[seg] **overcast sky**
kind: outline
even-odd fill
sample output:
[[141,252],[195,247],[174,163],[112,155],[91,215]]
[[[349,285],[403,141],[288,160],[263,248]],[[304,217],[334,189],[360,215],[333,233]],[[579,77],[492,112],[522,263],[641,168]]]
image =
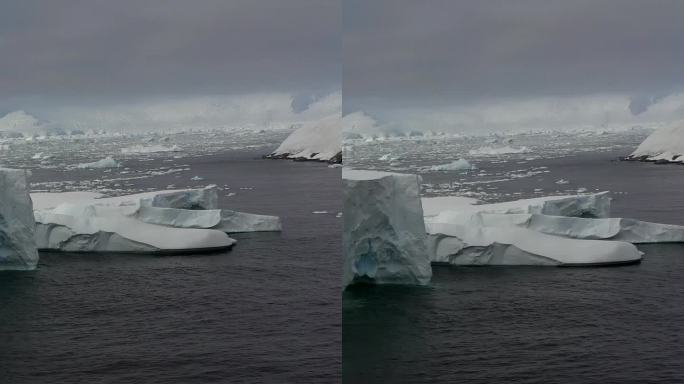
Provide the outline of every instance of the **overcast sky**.
[[498,0],[476,1],[435,0],[425,1],[403,0],[345,0],[343,4],[343,84],[345,113],[360,109],[372,111],[421,106],[459,106],[489,102],[493,100],[517,100],[565,97],[575,98],[594,94],[625,94],[634,100],[632,108],[637,114],[650,99],[657,100],[670,93],[680,91],[684,81],[684,1],[672,0],[647,1],[643,0]]
[[283,92],[301,95],[329,93],[340,88],[341,61],[340,52],[341,8],[339,0],[144,0],[6,0],[0,6],[0,115],[15,109],[38,110],[57,104],[75,105],[130,102],[138,99],[271,92]]

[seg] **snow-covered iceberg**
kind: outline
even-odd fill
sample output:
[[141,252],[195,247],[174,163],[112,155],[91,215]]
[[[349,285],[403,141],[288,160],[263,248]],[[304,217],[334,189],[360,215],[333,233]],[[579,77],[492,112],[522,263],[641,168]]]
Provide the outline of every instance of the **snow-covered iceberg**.
[[311,160],[324,161],[336,163],[341,163],[342,158],[341,129],[341,120],[339,116],[331,116],[320,120],[306,123],[289,135],[274,152],[266,157],[273,158],[281,158],[299,160]]
[[621,264],[639,262],[642,254],[633,244],[623,241],[587,240],[570,239],[546,234],[525,228],[513,226],[486,226],[433,223],[428,226],[430,233],[428,241],[432,262],[442,262],[458,265],[532,265],[555,266],[580,266]]
[[343,286],[358,282],[370,282],[378,284],[427,284],[430,280],[432,273],[426,245],[426,235],[420,196],[420,176],[414,175],[343,169],[344,211],[344,226],[343,241],[344,263]]
[[43,193],[31,194],[35,202],[34,213],[36,221],[36,241],[40,249],[57,251],[78,252],[181,253],[218,250],[230,247],[236,242],[225,233],[261,231],[280,231],[280,218],[274,216],[258,215],[227,210],[218,209],[216,188],[211,186],[203,189],[176,190],[152,192],[116,197],[105,197],[99,194],[87,192]]
[[36,268],[39,258],[34,238],[34,220],[32,212],[32,202],[29,195],[27,181],[27,173],[23,170],[0,168],[0,270],[31,270]]
[[[684,242],[684,226],[647,222],[626,218],[591,218],[552,216],[540,214],[501,214],[480,212],[474,215],[445,215],[440,218],[452,224],[465,225],[496,226],[500,227],[513,226],[521,227],[551,235],[579,239],[616,240],[623,241],[635,244]],[[427,227],[431,228],[431,223],[427,223]]]
[[660,162],[667,163],[671,162],[680,163],[684,163],[684,132],[684,123],[679,124],[657,129],[644,140],[633,153],[626,157],[627,160],[635,160]]
[[575,217],[588,217],[601,218],[608,217],[610,213],[611,199],[608,191],[598,193],[575,195],[552,196],[489,204],[477,204],[477,199],[456,196],[430,197],[422,199],[423,210],[426,218],[442,215],[449,215],[453,210],[458,214],[466,213],[471,214],[480,212],[507,214],[520,213],[535,213],[549,215]]

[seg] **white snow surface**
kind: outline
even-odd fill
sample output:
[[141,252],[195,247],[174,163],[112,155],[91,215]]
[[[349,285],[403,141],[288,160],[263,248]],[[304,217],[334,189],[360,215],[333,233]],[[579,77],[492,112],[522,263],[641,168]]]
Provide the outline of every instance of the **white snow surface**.
[[343,168],[344,214],[344,227],[343,240],[344,260],[343,287],[358,282],[368,282],[378,284],[429,284],[432,273],[426,246],[426,235],[420,198],[420,177],[416,175],[354,170]]
[[288,136],[272,154],[274,156],[283,156],[293,159],[304,159],[326,161],[332,160],[335,157],[342,151],[341,136],[341,118],[337,115],[333,115],[317,121],[307,122]]
[[105,197],[100,194],[88,192],[36,193],[31,195],[35,202],[34,215],[37,223],[36,240],[40,249],[73,252],[96,252],[171,253],[220,249],[232,246],[236,242],[225,233],[260,231],[278,231],[281,227],[279,217],[245,213],[217,208],[217,191],[215,185],[200,189],[158,191],[117,197]]
[[657,129],[642,142],[630,156],[634,158],[646,156],[648,160],[656,161],[657,160],[662,160],[670,162],[684,162],[684,127],[684,122],[669,126]]
[[29,196],[27,180],[27,171],[14,169],[0,168],[0,270],[31,270],[36,268],[39,258],[34,237],[34,219],[32,213],[32,202]]

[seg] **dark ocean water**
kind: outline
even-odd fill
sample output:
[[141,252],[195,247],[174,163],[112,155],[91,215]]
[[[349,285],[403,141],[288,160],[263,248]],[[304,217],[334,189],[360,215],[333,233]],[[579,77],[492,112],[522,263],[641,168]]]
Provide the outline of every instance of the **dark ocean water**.
[[[231,251],[216,254],[176,256],[84,255],[42,254],[38,271],[24,273],[0,273],[0,383],[339,383],[341,372],[341,321],[340,317],[341,219],[334,216],[340,209],[340,171],[319,163],[302,163],[259,159],[260,152],[234,152],[225,154],[181,159],[193,169],[181,179],[174,174],[134,181],[134,187],[164,189],[169,183],[182,187],[198,184],[230,185],[231,190],[220,194],[220,207],[281,216],[284,232],[233,235],[239,242]],[[38,181],[58,180],[65,177],[92,177],[97,171],[63,174],[48,170],[35,170],[33,180]],[[130,161],[128,167],[155,166]],[[193,174],[205,179],[197,182],[188,181]],[[325,209],[330,214],[311,214]]]
[[[346,290],[343,296],[343,382],[349,383],[684,383],[684,244],[660,244],[639,246],[645,254],[642,264],[628,266],[593,268],[505,267],[434,267],[432,283],[429,287],[364,286]],[[608,152],[536,161],[551,171],[543,176],[505,183],[499,186],[500,192],[522,192],[522,197],[534,197],[534,189],[554,190],[560,187],[553,181],[563,178],[571,181],[569,186],[625,192],[614,196],[613,215],[684,225],[684,166],[614,161],[621,153]],[[449,179],[448,174],[425,177],[429,183]],[[494,166],[515,167],[512,163]]]

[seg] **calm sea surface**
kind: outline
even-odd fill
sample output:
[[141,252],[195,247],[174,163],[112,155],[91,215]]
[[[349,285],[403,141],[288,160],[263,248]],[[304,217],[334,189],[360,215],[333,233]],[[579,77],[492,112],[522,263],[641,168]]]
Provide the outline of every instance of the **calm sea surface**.
[[[38,270],[26,273],[0,273],[0,383],[339,383],[341,372],[341,321],[340,317],[341,219],[335,216],[341,210],[340,171],[319,163],[302,163],[259,159],[261,152],[235,151],[204,156],[190,156],[179,160],[192,171],[125,181],[128,189],[164,189],[171,184],[182,187],[216,184],[221,188],[220,207],[281,216],[284,232],[234,235],[239,243],[230,251],[207,255],[163,256],[42,254]],[[35,169],[33,182],[95,178],[100,171],[62,171]],[[142,161],[128,160],[124,165],[132,170],[160,167],[163,160]],[[202,181],[190,181],[192,175],[203,177]],[[315,211],[327,211],[327,214],[311,214]]]
[[[595,268],[501,267],[435,267],[430,287],[359,287],[345,291],[343,298],[343,378],[346,383],[684,383],[684,244],[661,244],[638,246],[645,254],[642,264],[628,266]],[[614,191],[613,214],[617,216],[684,225],[684,166],[614,161],[624,150],[530,161],[526,166],[545,166],[550,172],[497,184],[495,193],[523,198],[554,193],[558,189],[586,188]],[[429,184],[449,183],[453,174],[424,174],[424,181]],[[480,162],[479,168],[489,171],[494,168],[512,169],[521,166],[512,162],[491,164]],[[555,184],[561,178],[570,184]]]

